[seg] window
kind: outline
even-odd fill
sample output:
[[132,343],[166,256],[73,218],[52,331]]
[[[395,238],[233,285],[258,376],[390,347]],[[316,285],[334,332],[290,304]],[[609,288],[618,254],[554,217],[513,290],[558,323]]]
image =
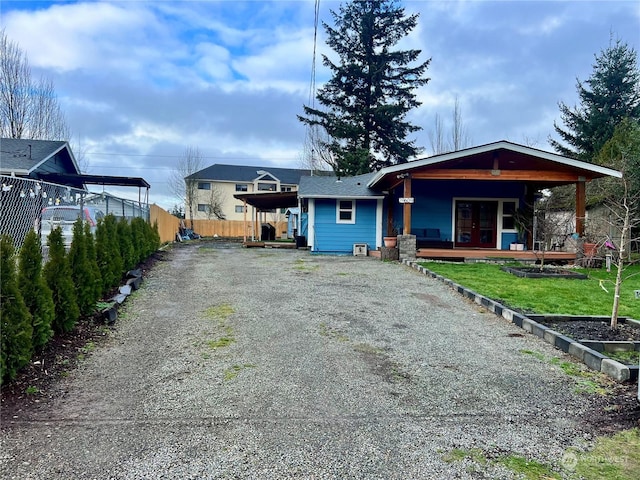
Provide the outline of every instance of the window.
[[293,187],[289,186],[281,186],[281,192],[289,192],[293,191]]
[[502,230],[515,230],[515,222],[516,202],[514,201],[506,201],[501,205],[503,206],[502,213]]
[[272,183],[258,183],[258,191],[276,191],[276,185]]
[[336,206],[336,223],[353,224],[355,223],[355,200],[338,200]]
[[245,211],[245,210],[243,205],[236,205],[235,208],[235,213],[244,213]]
[[236,184],[235,187],[235,191],[240,192],[247,192],[248,190],[248,185],[246,184]]
[[201,190],[211,190],[211,183],[209,182],[198,182],[198,189]]
[[210,205],[206,204],[198,204],[197,210],[198,208],[198,212],[202,212],[209,213],[210,207]]

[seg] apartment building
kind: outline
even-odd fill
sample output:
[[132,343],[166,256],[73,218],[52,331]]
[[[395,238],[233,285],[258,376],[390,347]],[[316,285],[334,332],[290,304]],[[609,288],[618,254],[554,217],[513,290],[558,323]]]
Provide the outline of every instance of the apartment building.
[[[244,220],[244,206],[242,201],[234,198],[234,194],[240,193],[297,191],[301,176],[311,175],[311,170],[255,166],[246,166],[219,164],[214,164],[189,176],[185,179],[197,181],[197,191],[196,200],[193,211],[194,219],[213,219],[212,210],[217,204],[226,220]],[[247,206],[247,216],[250,220],[254,214],[252,206]],[[273,212],[274,217],[273,221],[280,220],[280,212]],[[190,209],[186,208],[187,219]]]

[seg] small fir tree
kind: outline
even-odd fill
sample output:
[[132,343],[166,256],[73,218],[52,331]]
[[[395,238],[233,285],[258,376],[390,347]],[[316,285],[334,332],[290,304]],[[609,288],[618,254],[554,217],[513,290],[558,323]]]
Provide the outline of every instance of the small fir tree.
[[55,228],[48,237],[49,251],[49,260],[44,268],[44,274],[47,284],[53,293],[55,309],[55,315],[53,325],[54,331],[59,332],[67,332],[73,329],[80,315],[79,308],[77,304],[74,284],[72,278],[72,274],[68,259],[65,251],[62,232],[60,228]]
[[30,230],[26,236],[19,255],[19,270],[18,281],[21,293],[27,307],[32,317],[32,345],[35,351],[45,345],[53,335],[52,325],[55,314],[55,308],[52,292],[49,288],[42,274],[42,247],[39,235],[34,230]]
[[12,238],[3,234],[0,238],[0,367],[0,383],[15,378],[17,373],[30,359],[32,348],[32,331],[31,316],[20,292],[16,276],[15,255]]

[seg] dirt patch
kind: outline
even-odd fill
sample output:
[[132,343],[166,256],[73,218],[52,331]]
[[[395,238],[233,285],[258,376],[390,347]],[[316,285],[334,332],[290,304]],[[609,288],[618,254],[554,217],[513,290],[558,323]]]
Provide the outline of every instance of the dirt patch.
[[[99,313],[92,316],[80,318],[71,332],[55,335],[42,350],[34,354],[30,362],[22,369],[14,380],[7,384],[0,387],[0,424],[20,413],[32,411],[55,397],[54,383],[66,375],[75,368],[80,360],[102,344],[108,339],[111,328],[106,326]],[[143,279],[156,263],[166,259],[166,252],[158,251],[136,267],[142,270]],[[104,298],[110,298],[118,291],[116,289]]]
[[577,341],[584,340],[615,341],[640,341],[640,329],[636,328],[620,323],[615,329],[610,327],[609,323],[601,321],[574,321],[542,322],[535,320],[559,332],[572,338]]

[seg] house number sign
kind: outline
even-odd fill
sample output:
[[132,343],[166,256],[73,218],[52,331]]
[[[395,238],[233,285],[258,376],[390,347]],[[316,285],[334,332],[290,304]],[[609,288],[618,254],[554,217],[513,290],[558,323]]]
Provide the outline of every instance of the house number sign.
[[403,204],[410,203],[408,204],[413,204],[414,202],[414,198],[412,197],[403,197],[399,198],[399,203]]

